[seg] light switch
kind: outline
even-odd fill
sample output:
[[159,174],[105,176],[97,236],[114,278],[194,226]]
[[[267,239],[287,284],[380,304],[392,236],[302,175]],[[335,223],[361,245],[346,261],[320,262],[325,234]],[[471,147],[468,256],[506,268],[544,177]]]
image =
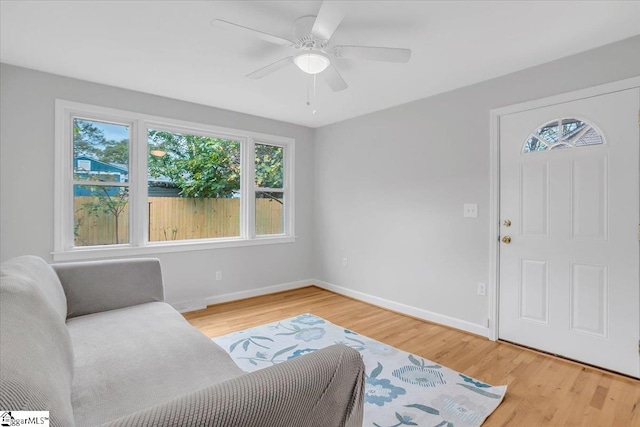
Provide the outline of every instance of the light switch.
[[475,218],[478,216],[478,208],[477,204],[473,203],[465,203],[464,206],[464,210],[463,215],[464,217]]

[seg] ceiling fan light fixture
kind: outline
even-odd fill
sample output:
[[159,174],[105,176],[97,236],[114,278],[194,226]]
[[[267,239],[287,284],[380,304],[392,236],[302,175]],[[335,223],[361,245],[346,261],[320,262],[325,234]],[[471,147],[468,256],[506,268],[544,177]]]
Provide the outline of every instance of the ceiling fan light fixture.
[[306,51],[299,54],[294,57],[294,63],[304,72],[310,74],[317,74],[325,70],[330,64],[330,60],[328,56],[321,52],[315,51]]

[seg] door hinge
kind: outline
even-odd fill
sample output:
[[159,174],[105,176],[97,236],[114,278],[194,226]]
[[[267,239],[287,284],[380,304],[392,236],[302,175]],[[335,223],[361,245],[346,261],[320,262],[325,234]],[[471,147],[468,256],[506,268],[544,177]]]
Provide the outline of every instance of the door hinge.
[[638,227],[638,240],[640,240],[640,224]]

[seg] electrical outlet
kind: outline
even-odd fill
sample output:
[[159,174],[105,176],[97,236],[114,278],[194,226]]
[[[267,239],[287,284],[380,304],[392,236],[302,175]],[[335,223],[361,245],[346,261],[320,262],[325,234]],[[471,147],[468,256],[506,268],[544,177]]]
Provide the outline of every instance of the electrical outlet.
[[216,271],[215,276],[216,281],[218,281],[222,280],[222,271]]
[[465,203],[463,207],[463,216],[465,217],[474,218],[478,216],[478,205],[474,203]]
[[485,296],[486,294],[486,284],[482,282],[478,282],[477,285],[477,294],[481,296]]
[[342,266],[345,268],[349,267],[348,266],[348,260],[345,256],[342,260]]

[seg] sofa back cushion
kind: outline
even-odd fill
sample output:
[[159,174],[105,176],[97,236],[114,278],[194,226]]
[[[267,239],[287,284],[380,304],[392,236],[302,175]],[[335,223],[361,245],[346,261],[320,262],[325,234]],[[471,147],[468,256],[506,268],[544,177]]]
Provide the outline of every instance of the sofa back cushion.
[[21,257],[6,262],[0,266],[0,405],[3,410],[49,410],[51,426],[73,426],[74,422],[71,401],[71,386],[73,375],[73,353],[69,333],[65,323],[66,311],[66,302],[55,273],[43,260],[33,257]]
[[67,300],[67,320],[80,316],[112,310],[150,302],[157,302],[164,301],[164,292],[161,265],[158,259],[144,258],[121,259],[73,262],[52,265],[62,284]]

